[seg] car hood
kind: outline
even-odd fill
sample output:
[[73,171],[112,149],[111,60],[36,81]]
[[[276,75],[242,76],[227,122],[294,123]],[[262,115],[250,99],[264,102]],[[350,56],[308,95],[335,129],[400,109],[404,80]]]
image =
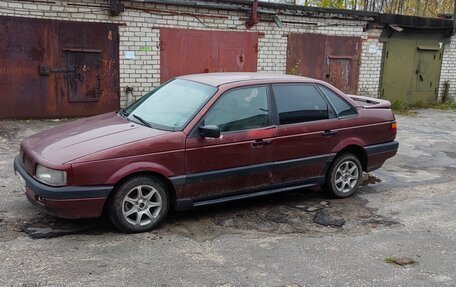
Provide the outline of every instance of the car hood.
[[85,156],[121,145],[154,137],[166,134],[170,132],[150,128],[131,122],[124,118],[119,117],[116,113],[109,113],[63,124],[58,126],[38,133],[24,139],[22,143],[22,148],[27,151],[35,155],[55,164],[64,164]]

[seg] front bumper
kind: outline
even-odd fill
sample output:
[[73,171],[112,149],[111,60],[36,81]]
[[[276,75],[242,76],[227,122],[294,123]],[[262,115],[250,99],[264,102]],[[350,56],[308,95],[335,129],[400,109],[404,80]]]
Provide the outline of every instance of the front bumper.
[[19,156],[16,156],[14,163],[14,171],[24,179],[25,183],[24,190],[29,201],[43,211],[57,217],[72,219],[83,218],[91,218],[98,217],[102,215],[104,205],[109,194],[112,190],[114,186],[69,186],[57,187],[49,186],[40,182],[36,179],[28,174],[21,164]]

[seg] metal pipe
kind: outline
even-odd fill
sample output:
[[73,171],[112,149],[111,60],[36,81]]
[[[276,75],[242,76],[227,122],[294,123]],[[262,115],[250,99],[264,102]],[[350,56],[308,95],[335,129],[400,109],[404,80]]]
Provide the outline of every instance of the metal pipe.
[[182,6],[194,8],[214,9],[218,9],[231,11],[246,12],[250,11],[250,8],[246,6],[242,7],[228,4],[229,5],[224,5],[217,2],[215,3],[206,2],[198,1],[191,2],[182,0],[145,0],[140,2],[144,3],[157,4],[167,5]]
[[447,102],[449,98],[449,94],[450,84],[447,80],[444,84],[444,91],[441,101],[443,103]]
[[160,15],[161,14],[174,15],[187,16],[205,18],[224,19],[228,19],[228,16],[218,15],[212,15],[195,13],[183,12],[174,11],[158,9],[150,9],[141,7],[129,6],[124,6],[128,9],[142,11],[151,14],[156,14]]
[[253,27],[255,25],[259,23],[258,8],[258,4],[259,6],[258,0],[254,0],[253,4],[252,5],[251,17],[245,24],[246,28],[249,29]]

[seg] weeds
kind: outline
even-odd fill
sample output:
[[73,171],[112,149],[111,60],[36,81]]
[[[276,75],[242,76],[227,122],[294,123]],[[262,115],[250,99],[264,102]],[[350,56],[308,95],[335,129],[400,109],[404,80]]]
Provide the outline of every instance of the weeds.
[[456,113],[456,103],[454,102],[435,103],[431,104],[426,104],[421,102],[417,102],[411,105],[404,102],[400,100],[397,100],[392,103],[391,107],[394,112],[394,113],[399,114],[409,115],[417,113],[413,110],[418,109],[433,109],[444,110],[455,111]]
[[384,260],[384,262],[390,264],[394,264],[394,262],[395,258],[392,256],[388,256],[390,257],[386,257]]
[[414,259],[406,257],[401,257],[389,256],[384,259],[384,262],[388,264],[394,264],[400,266],[405,266],[414,265],[417,263]]
[[392,110],[396,113],[401,114],[408,114],[410,111],[410,105],[402,101],[398,100],[395,100],[391,105]]

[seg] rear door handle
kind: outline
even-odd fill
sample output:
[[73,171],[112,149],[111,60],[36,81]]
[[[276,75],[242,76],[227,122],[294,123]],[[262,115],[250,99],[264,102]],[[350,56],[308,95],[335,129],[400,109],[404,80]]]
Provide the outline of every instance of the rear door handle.
[[255,140],[255,141],[251,143],[251,147],[256,148],[261,147],[265,145],[271,144],[272,142],[272,140],[266,140],[260,139],[262,140]]
[[337,135],[337,131],[327,130],[325,130],[322,134],[322,136],[326,137],[330,137],[335,136]]

